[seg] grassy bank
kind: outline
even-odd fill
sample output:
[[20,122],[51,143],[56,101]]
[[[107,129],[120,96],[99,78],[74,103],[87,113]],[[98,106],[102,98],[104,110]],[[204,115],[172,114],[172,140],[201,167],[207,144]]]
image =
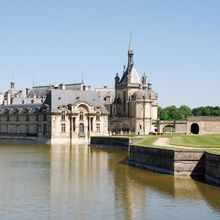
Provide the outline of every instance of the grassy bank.
[[[220,135],[173,135],[153,136],[149,135],[142,138],[144,139],[140,141],[136,145],[142,146],[146,146],[150,147],[166,149],[179,150],[183,150],[181,147],[187,147],[191,150],[190,148],[198,148],[198,150],[203,150],[208,152],[211,153],[220,155]],[[158,138],[166,138],[164,137],[170,138],[170,145],[176,146],[175,147],[161,146],[155,146],[154,143]],[[179,149],[178,146],[180,146],[180,147]]]
[[206,148],[220,148],[220,135],[183,135],[179,136],[172,136],[170,144],[172,145],[183,146],[193,147]]

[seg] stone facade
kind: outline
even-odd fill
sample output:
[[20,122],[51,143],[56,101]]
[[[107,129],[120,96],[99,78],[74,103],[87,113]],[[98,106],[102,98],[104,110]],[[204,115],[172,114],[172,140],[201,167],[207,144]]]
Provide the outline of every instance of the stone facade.
[[148,80],[145,74],[140,78],[139,74],[134,65],[133,56],[134,54],[130,44],[128,52],[128,62],[127,66],[124,70],[121,79],[116,73],[115,82],[115,97],[110,109],[109,126],[109,130],[114,134],[126,134],[130,133],[135,134],[148,134],[157,132],[157,110],[158,108],[157,95],[152,89],[152,84]]
[[48,142],[46,143],[63,142],[74,143],[74,141],[85,143],[88,142],[90,137],[93,136],[108,135],[108,112],[95,92],[87,91],[61,90],[62,89],[51,89],[47,95],[43,104],[28,104],[6,105],[2,105],[0,108],[0,138],[16,138],[35,139],[39,141]]
[[[67,141],[87,140],[92,136],[96,135],[127,134],[145,135],[150,134],[161,134],[166,133],[187,134],[220,134],[220,117],[189,117],[184,121],[162,121],[158,120],[158,95],[152,88],[152,84],[144,73],[141,78],[135,66],[133,58],[134,54],[130,43],[128,51],[128,63],[124,68],[121,78],[117,73],[115,77],[115,88],[98,88],[94,91],[90,91],[90,86],[81,83],[40,86],[35,86],[31,89],[27,88],[25,94],[15,88],[15,82],[11,82],[11,87],[4,93],[0,94],[0,135],[17,136],[28,136],[48,138],[52,141]],[[48,106],[47,111],[47,120],[45,120],[45,106]],[[52,100],[48,101],[53,96]]]
[[187,134],[192,134],[190,133],[199,134],[220,134],[220,117],[214,116],[190,116],[188,117],[187,118]]

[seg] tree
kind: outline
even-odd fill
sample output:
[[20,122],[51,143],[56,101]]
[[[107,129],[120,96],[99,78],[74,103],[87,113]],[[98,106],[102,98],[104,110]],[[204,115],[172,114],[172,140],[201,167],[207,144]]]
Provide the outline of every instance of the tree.
[[186,116],[191,116],[192,115],[192,111],[189,107],[185,105],[181,105],[179,109],[180,120],[184,120],[188,117]]

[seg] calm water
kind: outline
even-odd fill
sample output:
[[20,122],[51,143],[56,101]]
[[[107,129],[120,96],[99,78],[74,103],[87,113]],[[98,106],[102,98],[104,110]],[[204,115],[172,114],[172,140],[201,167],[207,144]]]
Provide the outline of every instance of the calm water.
[[158,219],[220,219],[220,188],[208,185],[195,181],[187,179],[175,178],[172,176],[156,174],[135,168],[126,165],[126,152],[108,149],[95,149],[84,146],[57,146],[35,145],[10,145],[0,144],[0,219],[90,219],[94,220],[121,219]]

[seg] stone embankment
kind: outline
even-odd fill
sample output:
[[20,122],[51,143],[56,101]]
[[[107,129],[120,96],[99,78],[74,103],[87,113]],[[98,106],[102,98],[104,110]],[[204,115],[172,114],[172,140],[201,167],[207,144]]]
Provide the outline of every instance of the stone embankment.
[[154,148],[146,147],[135,146],[131,146],[129,153],[129,164],[138,167],[162,173],[177,175],[185,175],[200,178],[204,176],[205,168],[205,164],[204,151],[170,150]]
[[194,178],[202,179],[209,183],[215,184],[220,186],[220,155],[216,155],[208,153],[202,150],[190,149],[186,147],[182,147],[180,150],[172,149],[152,148],[154,147],[138,146],[134,144],[141,139],[133,138],[107,137],[91,137],[91,146],[108,147],[115,148],[129,151],[128,152],[128,157],[130,165],[149,170],[161,173],[176,175],[186,176],[190,176]]
[[206,157],[205,170],[205,177],[207,182],[214,183],[218,185],[220,185],[220,155],[210,154],[211,153],[206,153]]
[[105,147],[109,147],[124,150],[128,150],[130,146],[130,144],[140,141],[142,138],[123,137],[91,137],[90,145],[94,146]]

